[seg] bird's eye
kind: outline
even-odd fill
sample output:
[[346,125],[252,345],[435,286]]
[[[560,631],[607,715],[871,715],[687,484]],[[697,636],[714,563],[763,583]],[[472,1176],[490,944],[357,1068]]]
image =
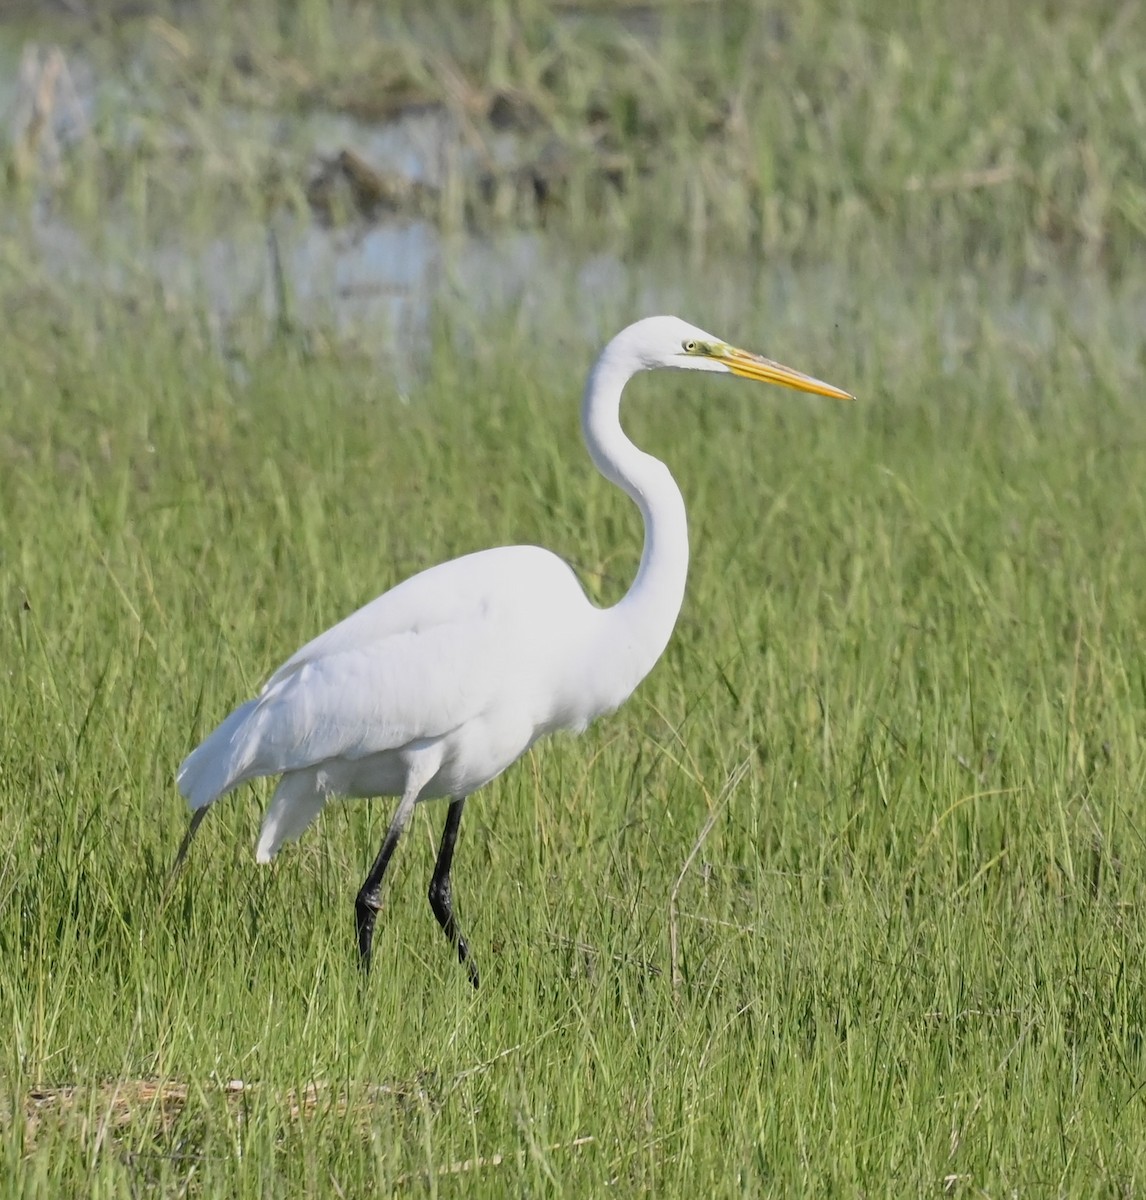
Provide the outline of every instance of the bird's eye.
[[688,354],[693,354],[697,352],[698,348],[698,343],[693,340],[687,340],[683,342],[683,350]]

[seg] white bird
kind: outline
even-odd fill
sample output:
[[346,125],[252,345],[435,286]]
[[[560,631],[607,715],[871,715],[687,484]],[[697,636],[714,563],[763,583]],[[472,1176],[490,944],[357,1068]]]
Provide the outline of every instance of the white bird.
[[177,782],[194,815],[179,853],[180,862],[208,805],[250,779],[281,774],[261,827],[255,857],[268,863],[285,841],[301,836],[331,797],[402,797],[355,903],[360,963],[368,969],[383,876],[396,845],[418,801],[448,797],[450,804],[428,895],[432,910],[476,986],[478,973],[454,918],[449,874],[465,798],[507,769],[540,737],[557,730],[582,731],[592,720],[621,706],[656,663],[671,636],[683,599],[689,554],[684,500],[666,465],[633,445],[620,426],[619,409],[623,386],[640,370],[663,367],[735,375],[847,400],[847,392],[715,338],[673,316],[639,320],[608,342],[589,375],[583,398],[582,427],[589,454],[599,471],[633,498],[644,520],[644,546],[636,579],[623,599],[608,609],[591,604],[568,563],[536,545],[487,549],[430,568],[399,584],[304,646],[274,673],[257,697],[236,708],[181,764]]

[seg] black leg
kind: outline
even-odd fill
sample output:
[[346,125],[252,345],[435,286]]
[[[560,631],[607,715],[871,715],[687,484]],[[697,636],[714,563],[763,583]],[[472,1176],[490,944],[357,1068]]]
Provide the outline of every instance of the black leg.
[[193,814],[186,832],[182,840],[163,892],[163,903],[169,898],[192,841],[210,806],[207,805],[196,810]]
[[205,805],[194,812],[184,837],[179,847],[175,861],[172,868],[172,873],[178,872],[188,852],[191,843],[210,806]]
[[380,850],[357,896],[355,906],[357,935],[361,968],[367,973],[370,969],[372,941],[375,922],[381,906],[381,884],[391,857],[412,812],[418,793],[416,789],[407,791],[400,802],[382,843]]
[[429,887],[429,901],[435,916],[448,939],[456,947],[459,961],[467,966],[471,982],[476,989],[479,985],[479,974],[476,966],[469,956],[469,949],[457,926],[453,909],[450,874],[456,840],[465,801],[463,797],[450,802],[434,872]]

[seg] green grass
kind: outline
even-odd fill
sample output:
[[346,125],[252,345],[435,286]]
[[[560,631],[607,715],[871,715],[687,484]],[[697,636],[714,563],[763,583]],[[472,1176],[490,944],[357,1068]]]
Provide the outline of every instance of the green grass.
[[[424,902],[442,807],[420,811],[389,877],[373,976],[363,982],[354,966],[351,901],[388,819],[388,803],[341,805],[267,870],[251,858],[264,785],[218,806],[166,904],[165,876],[186,819],[172,776],[187,748],[301,641],[417,567],[490,543],[537,539],[571,558],[595,595],[611,600],[628,582],[640,544],[632,506],[593,474],[577,441],[577,401],[589,347],[491,326],[455,360],[445,319],[435,361],[406,403],[382,375],[336,349],[309,357],[289,343],[249,357],[243,383],[215,356],[193,317],[82,303],[56,313],[30,293],[10,306],[0,363],[0,633],[6,665],[0,691],[0,958],[2,1173],[8,1194],[570,1194],[1138,1194],[1146,1182],[1144,844],[1146,430],[1133,343],[1114,333],[1127,296],[1090,309],[1086,334],[1052,302],[1047,348],[998,332],[995,279],[952,296],[920,280],[901,298],[874,272],[856,285],[884,298],[840,320],[831,346],[798,314],[757,310],[721,333],[743,340],[768,327],[768,351],[860,392],[853,407],[742,385],[658,375],[635,382],[626,414],[632,435],[672,463],[689,501],[695,557],[685,611],[666,657],[627,707],[580,738],[546,742],[472,802],[464,823],[454,884],[484,986],[473,994]],[[932,333],[941,305],[970,335],[951,358]]]

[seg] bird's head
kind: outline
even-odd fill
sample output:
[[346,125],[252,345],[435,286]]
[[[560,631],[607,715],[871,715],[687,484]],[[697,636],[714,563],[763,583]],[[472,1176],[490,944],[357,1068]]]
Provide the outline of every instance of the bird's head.
[[851,394],[822,381],[754,353],[733,346],[673,316],[655,316],[638,321],[619,334],[614,344],[646,370],[664,367],[733,374],[745,378],[782,385],[802,391],[843,399],[854,399]]

